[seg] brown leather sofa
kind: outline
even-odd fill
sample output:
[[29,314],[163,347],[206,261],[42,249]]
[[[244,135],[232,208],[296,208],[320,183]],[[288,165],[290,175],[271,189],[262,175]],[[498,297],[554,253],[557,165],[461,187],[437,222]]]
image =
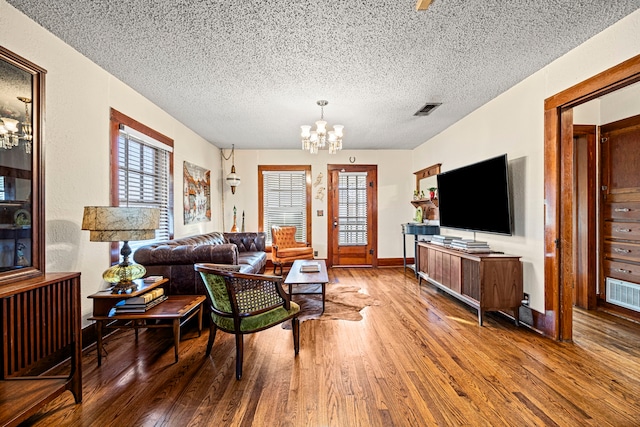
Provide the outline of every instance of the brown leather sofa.
[[134,260],[145,267],[148,275],[160,275],[169,279],[169,284],[164,288],[169,295],[182,295],[205,294],[204,285],[199,273],[194,270],[194,263],[206,263],[240,265],[242,273],[263,273],[267,259],[265,249],[266,233],[262,232],[228,233],[213,232],[210,233],[155,243],[138,248],[134,254]]

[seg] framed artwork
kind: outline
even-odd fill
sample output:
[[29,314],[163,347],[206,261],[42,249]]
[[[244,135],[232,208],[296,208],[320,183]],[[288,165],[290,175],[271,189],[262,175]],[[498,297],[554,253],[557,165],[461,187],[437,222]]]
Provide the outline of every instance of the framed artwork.
[[183,182],[184,188],[183,200],[184,210],[184,225],[201,222],[211,221],[210,192],[210,170],[208,170],[185,161],[184,164],[184,178]]
[[44,195],[42,177],[42,154],[41,147],[44,83],[45,70],[10,51],[0,46],[0,284],[9,283],[44,274]]

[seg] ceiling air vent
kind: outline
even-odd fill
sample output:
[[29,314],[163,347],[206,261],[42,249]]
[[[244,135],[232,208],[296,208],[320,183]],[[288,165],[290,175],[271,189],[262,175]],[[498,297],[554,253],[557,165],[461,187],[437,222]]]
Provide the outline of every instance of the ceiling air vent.
[[427,103],[414,114],[414,116],[426,116],[432,113],[436,108],[442,104],[443,103]]

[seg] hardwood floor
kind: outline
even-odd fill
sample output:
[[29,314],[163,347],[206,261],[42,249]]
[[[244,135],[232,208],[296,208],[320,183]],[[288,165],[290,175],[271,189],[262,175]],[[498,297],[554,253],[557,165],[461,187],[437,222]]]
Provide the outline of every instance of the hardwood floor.
[[204,358],[208,331],[198,338],[194,327],[183,333],[179,362],[175,364],[170,331],[160,329],[141,331],[137,344],[131,332],[118,333],[106,342],[108,354],[98,369],[95,347],[85,352],[83,363],[84,402],[76,406],[70,393],[65,393],[27,421],[24,425],[53,426],[67,425],[80,426],[428,426],[487,425],[498,426],[640,426],[640,325],[628,323],[607,315],[576,310],[573,343],[559,343],[543,337],[498,314],[487,314],[483,327],[478,327],[476,311],[427,285],[418,286],[416,279],[401,268],[330,270],[330,279],[345,284],[357,284],[381,304],[364,308],[362,321],[312,320],[301,323],[299,356],[294,357],[291,331],[277,327],[246,337],[243,380],[234,380],[235,343],[232,336],[218,331],[211,358]]

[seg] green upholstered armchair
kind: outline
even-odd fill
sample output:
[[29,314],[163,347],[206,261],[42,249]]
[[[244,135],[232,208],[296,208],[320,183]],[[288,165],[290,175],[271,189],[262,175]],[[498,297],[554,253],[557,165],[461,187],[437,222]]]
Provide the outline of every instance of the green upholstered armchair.
[[205,285],[209,307],[211,313],[210,332],[207,348],[206,355],[210,355],[217,329],[236,335],[236,379],[240,379],[242,375],[243,353],[243,335],[260,331],[279,324],[291,318],[295,355],[299,353],[299,325],[298,314],[300,307],[294,302],[290,302],[290,296],[284,292],[282,285],[283,277],[254,274],[246,274],[237,272],[238,266],[231,265],[195,264],[194,268],[201,276]]

